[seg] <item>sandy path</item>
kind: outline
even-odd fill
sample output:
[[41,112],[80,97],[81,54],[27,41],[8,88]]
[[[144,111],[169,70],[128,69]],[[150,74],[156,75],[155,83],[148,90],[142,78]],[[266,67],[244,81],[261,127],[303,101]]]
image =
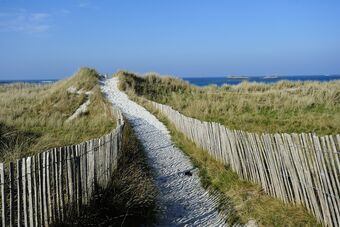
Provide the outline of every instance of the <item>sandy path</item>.
[[[158,201],[161,212],[158,223],[161,226],[224,226],[224,221],[218,213],[216,208],[218,204],[201,185],[199,177],[197,172],[188,158],[178,148],[174,147],[166,127],[154,116],[144,108],[134,102],[130,101],[125,93],[119,91],[117,87],[118,79],[113,78],[105,81],[102,87],[103,91],[114,105],[120,108],[131,124],[137,136],[144,145],[147,157],[150,165],[154,173],[156,184],[160,193]],[[183,173],[188,170],[192,171],[192,176],[188,176]]]

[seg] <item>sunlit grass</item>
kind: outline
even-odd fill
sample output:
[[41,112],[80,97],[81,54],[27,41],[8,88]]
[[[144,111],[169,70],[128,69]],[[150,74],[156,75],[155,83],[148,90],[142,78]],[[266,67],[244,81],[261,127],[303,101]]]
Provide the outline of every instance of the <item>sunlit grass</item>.
[[[94,70],[86,68],[82,68],[74,76],[51,85],[14,84],[0,86],[0,149],[0,158],[2,161],[12,160],[43,151],[50,148],[77,143],[105,134],[114,128],[115,122],[111,110],[111,105],[106,101],[101,92],[99,85],[99,78],[98,73]],[[83,92],[92,91],[92,95],[89,96],[91,102],[86,112],[71,122],[65,122],[87,98]],[[80,94],[72,93],[67,91],[71,86],[82,92]]]
[[271,133],[282,132],[290,133],[295,132],[314,132],[321,135],[328,134],[336,134],[340,133],[340,81],[322,82],[296,82],[282,81],[275,84],[250,83],[245,82],[235,86],[227,86],[219,87],[215,86],[199,87],[193,86],[182,80],[170,77],[162,77],[155,75],[148,75],[144,77],[139,77],[131,73],[121,72],[117,73],[120,78],[120,88],[125,91],[131,92],[157,102],[169,105],[185,115],[202,120],[218,122],[232,129],[246,130],[252,132],[269,132]]

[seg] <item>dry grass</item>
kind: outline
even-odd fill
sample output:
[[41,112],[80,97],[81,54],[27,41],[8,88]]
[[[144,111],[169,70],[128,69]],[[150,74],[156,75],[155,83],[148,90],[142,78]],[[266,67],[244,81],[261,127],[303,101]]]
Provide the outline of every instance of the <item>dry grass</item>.
[[313,216],[302,206],[289,204],[285,204],[281,201],[266,194],[258,185],[245,181],[241,180],[235,172],[210,156],[208,152],[199,148],[192,142],[176,129],[174,125],[169,122],[166,117],[152,107],[150,104],[135,96],[130,97],[145,107],[160,119],[166,125],[170,132],[174,143],[190,157],[195,166],[199,167],[201,180],[204,187],[208,188],[213,193],[218,190],[222,207],[226,206],[223,203],[227,202],[227,212],[232,212],[227,218],[228,224],[242,223],[246,223],[250,220],[255,220],[259,226],[321,226]]
[[[16,84],[0,86],[0,148],[0,160],[5,161],[12,160],[37,153],[50,148],[55,147],[78,143],[91,138],[98,137],[112,130],[115,126],[115,122],[111,110],[111,105],[106,101],[101,92],[98,81],[98,74],[94,69],[82,68],[74,76],[51,85]],[[67,92],[67,89],[72,86],[81,91],[92,91],[93,93],[90,97],[91,103],[88,108],[87,112],[71,122],[66,123],[67,118],[71,116],[80,105],[86,101],[86,95]]]
[[200,87],[192,86],[181,80],[169,77],[161,77],[154,75],[148,75],[144,77],[139,77],[133,74],[124,72],[120,72],[116,74],[120,77],[120,88],[125,91],[134,93],[154,101],[169,105],[184,114],[191,117],[206,121],[212,121],[221,123],[229,128],[254,132],[265,132],[269,133],[284,132],[290,133],[294,132],[298,133],[303,132],[314,132],[320,135],[329,134],[340,134],[340,81],[324,82],[294,82],[284,81],[274,84],[248,83],[246,82],[236,86],[230,86],[218,87],[214,86]]

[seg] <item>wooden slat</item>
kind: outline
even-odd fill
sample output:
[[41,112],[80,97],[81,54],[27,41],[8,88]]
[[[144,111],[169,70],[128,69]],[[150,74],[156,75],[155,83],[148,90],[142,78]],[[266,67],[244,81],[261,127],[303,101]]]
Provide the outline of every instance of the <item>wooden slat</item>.
[[61,222],[64,221],[65,214],[64,203],[65,205],[64,194],[64,174],[63,172],[65,164],[66,164],[64,160],[65,160],[64,155],[65,154],[64,149],[60,149],[59,154],[58,152],[59,158],[59,168],[58,172],[59,176],[58,175],[59,185],[59,190],[60,202],[60,206]]
[[55,186],[54,184],[55,190],[55,194],[56,212],[57,212],[55,216],[56,221],[58,222],[61,220],[60,205],[59,185],[59,156],[58,154],[59,150],[55,150],[54,153],[54,162],[55,160],[54,169],[54,176]]
[[43,205],[44,221],[44,225],[47,226],[49,225],[49,221],[48,206],[48,200],[47,195],[48,197],[47,190],[47,165],[46,156],[46,152],[45,152],[43,153],[42,154],[42,160],[43,166],[42,164],[43,176],[43,196]]
[[22,191],[21,186],[22,174],[21,160],[18,160],[16,161],[17,165],[17,177],[16,181],[17,185],[17,223],[18,227],[20,227],[22,224],[22,205],[21,203],[22,199]]
[[26,159],[24,157],[22,160],[22,178],[23,194],[22,193],[23,201],[23,207],[24,221],[25,227],[26,227],[30,224],[28,224],[28,219],[27,202],[27,186],[26,182],[27,176]]
[[44,202],[43,185],[43,168],[42,153],[39,153],[37,157],[38,167],[38,177],[39,183],[38,187],[39,193],[39,218],[40,216],[39,222],[40,226],[43,226],[44,224],[44,211],[43,207]]
[[76,186],[77,186],[76,180],[76,176],[77,176],[75,163],[76,155],[76,151],[74,146],[72,146],[71,153],[71,158],[72,174],[72,186],[74,195],[73,196],[73,204],[76,206],[74,206],[76,209],[77,197],[77,190]]
[[38,204],[39,200],[39,189],[38,191],[39,186],[37,183],[37,160],[37,156],[33,156],[32,159],[32,169],[33,185],[34,203],[34,216],[35,226],[39,226]]
[[10,162],[9,165],[9,197],[10,195],[9,202],[9,226],[12,227],[14,226],[14,166],[13,162]]
[[80,210],[82,198],[82,192],[81,187],[82,189],[81,180],[81,172],[80,159],[78,156],[75,160],[76,178],[76,185],[77,197],[76,201],[77,207],[77,212],[78,216],[80,214]]
[[6,204],[7,199],[6,196],[6,190],[5,185],[6,187],[5,176],[5,168],[4,163],[0,163],[0,172],[1,178],[0,176],[1,193],[1,199],[2,207],[1,205],[2,211],[2,215],[1,213],[2,221],[2,226],[6,226],[7,221],[6,212],[7,207]]
[[28,200],[28,204],[29,210],[28,208],[29,218],[29,225],[32,227],[34,226],[34,216],[33,211],[34,213],[33,206],[33,196],[32,179],[32,159],[33,158],[29,157],[26,159],[26,163],[27,171],[26,169],[27,177]]
[[51,188],[51,176],[50,178],[51,172],[51,152],[52,152],[51,150],[46,152],[46,172],[47,192],[47,203],[48,205],[49,223],[52,223],[53,219],[52,206],[52,202],[51,197],[52,199]]
[[56,212],[57,214],[56,207],[56,200],[55,179],[55,162],[54,158],[55,150],[57,149],[52,149],[50,152],[50,169],[49,167],[50,175],[50,180],[51,202],[52,209],[51,213],[52,223],[56,223]]
[[82,195],[83,193],[82,200],[83,200],[82,202],[83,204],[87,204],[87,180],[86,182],[87,174],[87,163],[86,156],[87,158],[86,151],[86,143],[83,143],[81,146],[81,169],[82,187]]
[[67,183],[69,199],[69,205],[73,206],[72,205],[74,201],[74,197],[73,182],[73,174],[72,157],[72,150],[69,150],[68,148],[67,153],[67,177],[68,181]]
[[88,162],[87,160],[88,168],[87,167],[88,172],[88,179],[87,183],[88,193],[88,198],[92,196],[93,189],[94,175],[94,160],[93,149],[93,145],[92,141],[93,140],[89,141],[89,145],[88,149],[87,158]]

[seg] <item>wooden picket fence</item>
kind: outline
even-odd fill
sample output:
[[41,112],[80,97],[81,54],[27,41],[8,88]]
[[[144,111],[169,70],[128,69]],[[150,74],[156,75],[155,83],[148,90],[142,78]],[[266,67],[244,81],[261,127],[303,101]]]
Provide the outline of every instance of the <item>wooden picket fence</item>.
[[260,184],[267,193],[278,198],[287,203],[295,203],[304,205],[320,222],[327,226],[340,226],[340,152],[340,135],[324,136],[320,137],[312,133],[293,134],[259,134],[246,132],[238,130],[231,130],[218,123],[210,122],[203,122],[183,115],[168,106],[151,102],[155,108],[165,115],[175,126],[180,131],[200,147],[207,151],[216,159],[231,167],[242,178]]
[[36,155],[11,162],[7,164],[0,163],[1,208],[1,226],[49,226],[57,223],[61,223],[66,220],[71,216],[78,215],[82,206],[88,205],[91,200],[93,194],[97,188],[105,188],[109,183],[112,175],[117,166],[118,160],[121,154],[121,147],[124,123],[123,117],[120,111],[116,109],[117,128],[110,133],[98,139],[89,140],[80,144],[65,147],[55,148]]

